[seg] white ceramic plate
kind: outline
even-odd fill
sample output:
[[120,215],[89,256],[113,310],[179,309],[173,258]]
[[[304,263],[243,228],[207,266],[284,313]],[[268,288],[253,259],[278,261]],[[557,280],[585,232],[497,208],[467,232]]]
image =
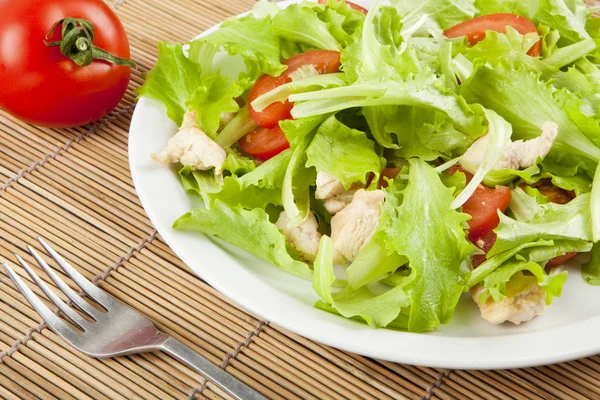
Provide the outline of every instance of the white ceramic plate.
[[[364,355],[396,362],[441,368],[514,368],[553,363],[600,353],[600,288],[587,285],[576,270],[572,270],[562,298],[556,299],[545,315],[521,326],[508,325],[494,326],[481,319],[477,308],[467,295],[462,299],[450,324],[440,327],[435,333],[415,334],[381,329],[375,330],[361,324],[315,309],[313,305],[318,299],[309,282],[287,275],[268,263],[221,241],[198,234],[174,231],[171,227],[174,221],[193,207],[201,204],[199,199],[187,195],[179,184],[174,170],[150,160],[150,152],[159,152],[178,128],[167,118],[163,105],[149,98],[142,98],[136,108],[131,125],[129,144],[130,167],[137,192],[151,220],[167,243],[184,262],[197,274],[218,290],[244,307],[268,320],[305,337],[334,347]],[[367,8],[373,1],[356,1]]]

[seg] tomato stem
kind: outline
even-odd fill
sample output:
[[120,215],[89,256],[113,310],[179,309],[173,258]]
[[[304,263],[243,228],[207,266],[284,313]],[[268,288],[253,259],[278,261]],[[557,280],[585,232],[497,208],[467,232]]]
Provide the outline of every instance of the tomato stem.
[[[45,45],[49,47],[60,47],[61,54],[71,59],[79,66],[85,66],[89,65],[95,60],[103,60],[116,65],[125,66],[136,68],[136,64],[132,61],[118,57],[110,53],[105,50],[93,45],[94,33],[92,22],[82,19],[68,17],[57,22],[46,35]],[[46,41],[49,37],[62,23],[62,40],[52,42]]]

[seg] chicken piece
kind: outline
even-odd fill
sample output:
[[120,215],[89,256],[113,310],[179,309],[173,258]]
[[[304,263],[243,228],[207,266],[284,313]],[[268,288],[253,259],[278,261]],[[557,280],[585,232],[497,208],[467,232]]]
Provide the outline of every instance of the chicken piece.
[[[551,121],[546,121],[542,126],[542,135],[536,138],[526,141],[520,140],[509,143],[500,161],[494,166],[493,170],[509,169],[518,170],[525,169],[534,165],[539,157],[544,158],[550,151],[558,134],[558,125]],[[477,140],[473,144],[465,153],[460,161],[461,166],[468,171],[473,173],[478,169],[482,162],[488,145],[489,136],[485,135]]]
[[509,321],[517,325],[531,320],[536,316],[541,315],[545,312],[546,306],[545,298],[546,296],[545,291],[539,284],[537,280],[534,276],[527,276],[520,273],[512,277],[507,286],[507,296],[501,301],[496,304],[491,296],[484,303],[480,302],[480,296],[484,290],[483,285],[478,285],[471,290],[472,298],[476,302],[480,309],[482,318],[494,324],[500,324],[504,322]]
[[318,230],[318,223],[313,213],[309,211],[308,215],[304,222],[297,226],[292,226],[285,211],[282,211],[276,224],[276,225],[283,233],[287,240],[298,252],[305,261],[312,262],[315,260],[319,247],[320,240],[322,235]]
[[151,154],[152,158],[156,161],[164,164],[177,163],[179,162],[185,166],[189,166],[195,170],[207,170],[214,167],[217,173],[222,173],[224,163],[226,158],[226,151],[206,135],[198,126],[196,122],[197,114],[194,112],[189,112],[184,115],[184,119],[181,127],[177,134],[169,139],[167,146],[158,154]]
[[381,212],[381,205],[385,199],[385,194],[382,190],[368,191],[361,189],[355,193],[351,203],[333,217],[331,221],[332,237],[334,249],[334,263],[342,265],[346,265],[353,261],[358,255],[362,247],[371,239],[377,228]]
[[346,190],[341,182],[336,178],[325,171],[319,171],[316,180],[316,187],[315,198],[323,201],[326,210],[332,215],[336,214],[349,204],[352,200],[356,190]]

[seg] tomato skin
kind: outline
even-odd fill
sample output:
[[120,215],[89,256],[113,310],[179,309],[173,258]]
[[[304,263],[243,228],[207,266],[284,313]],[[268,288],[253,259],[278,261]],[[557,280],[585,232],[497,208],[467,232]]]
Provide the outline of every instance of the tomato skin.
[[[445,36],[449,38],[455,38],[467,36],[470,45],[473,46],[485,38],[485,31],[493,31],[506,33],[506,27],[510,26],[523,35],[530,33],[538,33],[537,29],[533,23],[527,18],[513,14],[507,13],[498,13],[477,17],[472,19],[458,24],[445,31]],[[526,54],[535,57],[539,56],[542,44],[540,39]]]
[[477,240],[474,244],[486,254],[478,254],[473,256],[472,265],[475,269],[477,267],[487,260],[487,253],[491,250],[494,245],[496,241],[497,237],[496,232],[490,231],[485,235]]
[[499,222],[498,210],[505,212],[512,198],[511,193],[509,188],[505,186],[498,186],[494,189],[490,189],[480,184],[476,191],[471,197],[463,206],[463,212],[472,216],[472,220],[466,221],[469,225],[469,239],[474,242],[488,233],[498,226]]
[[575,252],[570,252],[560,256],[558,256],[548,261],[548,262],[545,267],[548,268],[557,267],[555,266],[560,266],[572,260],[576,257],[577,257],[579,253]]
[[[352,2],[348,1],[346,1],[346,3],[349,7],[366,15],[368,14],[368,10],[361,6]],[[319,0],[319,4],[327,4],[328,2],[328,0]]]
[[338,51],[320,50],[316,50],[303,53],[282,62],[289,67],[279,77],[275,77],[265,74],[256,81],[249,94],[248,101],[250,114],[254,120],[259,126],[270,129],[275,127],[280,120],[292,119],[291,112],[294,104],[287,101],[284,103],[275,103],[270,105],[260,112],[254,110],[251,103],[260,96],[284,84],[291,82],[290,76],[293,72],[306,65],[313,65],[320,74],[333,73],[339,70],[341,63],[341,55]]
[[[96,61],[82,68],[60,53],[59,47],[47,47],[44,42],[46,35],[57,21],[66,17],[86,19],[93,23],[95,36],[93,44],[118,57],[130,59],[129,43],[124,28],[112,10],[102,0],[0,0],[0,44],[0,107],[21,120],[37,125],[58,128],[79,126],[95,121],[114,109],[127,89],[131,71],[131,67],[114,65],[103,61]],[[60,28],[49,37],[49,41],[61,40]]]
[[260,160],[265,161],[277,155],[285,150],[290,148],[290,145],[286,138],[284,133],[278,125],[275,128],[271,129],[260,127],[253,132],[240,139],[239,144],[241,149],[248,154]]

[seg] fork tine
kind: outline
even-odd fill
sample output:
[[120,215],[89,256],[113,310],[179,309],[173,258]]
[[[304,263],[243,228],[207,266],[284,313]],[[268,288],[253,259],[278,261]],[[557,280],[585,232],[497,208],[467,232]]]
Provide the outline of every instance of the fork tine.
[[88,296],[102,305],[108,310],[114,302],[112,298],[96,286],[94,285],[68,263],[40,237],[38,240],[51,257],[52,257],[65,272]]
[[39,277],[23,259],[19,255],[15,255],[19,263],[27,272],[33,280],[37,286],[39,286],[49,299],[72,321],[81,328],[85,330],[87,323],[84,319],[71,308],[60,299]]
[[88,303],[78,294],[67,285],[58,275],[38,254],[31,246],[27,246],[27,248],[31,254],[46,273],[62,292],[63,292],[80,308],[89,316],[97,320],[101,317],[102,312],[93,307]]
[[20,291],[40,316],[41,316],[51,329],[70,342],[72,337],[77,333],[72,329],[47,307],[39,298],[12,269],[7,263],[1,263],[4,269]]

